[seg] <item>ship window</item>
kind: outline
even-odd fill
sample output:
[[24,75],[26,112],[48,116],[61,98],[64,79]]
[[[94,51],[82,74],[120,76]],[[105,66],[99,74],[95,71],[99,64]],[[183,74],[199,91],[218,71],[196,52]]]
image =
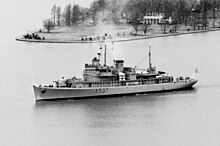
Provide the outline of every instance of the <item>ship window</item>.
[[96,71],[96,69],[85,69],[85,71]]

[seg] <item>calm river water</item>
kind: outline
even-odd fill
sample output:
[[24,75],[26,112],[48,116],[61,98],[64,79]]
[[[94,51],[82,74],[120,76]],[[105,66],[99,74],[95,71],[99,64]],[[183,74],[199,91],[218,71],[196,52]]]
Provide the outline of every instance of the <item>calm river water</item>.
[[190,90],[162,93],[158,93],[135,96],[128,96],[116,98],[80,100],[71,100],[44,102],[35,103],[32,87],[34,73],[35,81],[39,83],[49,83],[54,80],[58,79],[62,76],[69,77],[82,75],[82,71],[85,63],[90,63],[90,61],[96,54],[99,47],[95,44],[51,44],[16,42],[14,38],[18,35],[26,33],[27,28],[34,28],[39,27],[39,23],[32,23],[35,21],[41,21],[42,17],[26,17],[25,12],[24,15],[22,10],[23,17],[17,21],[3,17],[4,22],[0,27],[1,32],[0,37],[0,64],[1,68],[0,75],[0,95],[1,99],[0,106],[0,145],[75,145],[79,146],[83,145],[96,146],[109,145],[144,146],[148,145],[152,146],[163,145],[188,145],[220,145],[220,97],[219,99],[220,91],[220,31],[180,36],[128,42],[114,44],[113,55],[109,58],[120,59],[125,59],[125,66],[136,66],[143,67],[147,66],[147,59],[140,63],[140,62],[147,54],[148,48],[148,44],[151,43],[152,47],[153,64],[158,68],[176,76],[181,75],[190,76],[195,68],[198,68],[199,72],[198,76],[199,80],[194,89]]

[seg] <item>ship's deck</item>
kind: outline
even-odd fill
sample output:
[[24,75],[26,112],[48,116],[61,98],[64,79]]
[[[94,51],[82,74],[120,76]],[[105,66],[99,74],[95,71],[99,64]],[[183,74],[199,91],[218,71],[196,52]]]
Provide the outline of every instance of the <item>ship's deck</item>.
[[[160,78],[146,79],[130,80],[114,81],[96,82],[91,82],[85,81],[77,82],[76,84],[69,86],[59,86],[55,88],[60,88],[58,87],[66,88],[89,88],[106,87],[112,87],[129,86],[143,85],[156,84],[170,83],[183,82],[187,82],[192,80],[194,80],[189,78],[183,79],[177,79],[173,80],[173,78],[169,77],[165,78]],[[51,85],[50,85],[49,87],[56,87]]]

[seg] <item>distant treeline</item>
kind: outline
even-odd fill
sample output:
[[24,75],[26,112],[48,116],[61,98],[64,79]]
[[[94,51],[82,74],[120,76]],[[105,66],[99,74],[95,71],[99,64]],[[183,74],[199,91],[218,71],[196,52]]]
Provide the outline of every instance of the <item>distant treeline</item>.
[[161,13],[164,15],[164,26],[166,23],[166,19],[172,18],[172,24],[177,26],[179,24],[184,24],[186,25],[191,22],[195,26],[199,24],[204,26],[206,28],[207,24],[207,20],[211,18],[215,20],[218,16],[218,14],[220,7],[220,0],[95,0],[91,3],[89,8],[84,8],[77,4],[67,4],[65,8],[61,12],[61,7],[54,5],[51,10],[52,17],[51,21],[53,21],[53,25],[56,26],[64,25],[69,26],[73,25],[76,26],[80,24],[84,25],[85,21],[90,19],[92,24],[95,25],[99,22],[107,22],[120,23],[126,21],[132,22],[134,28],[140,23],[137,21],[143,20],[143,18],[146,14]]

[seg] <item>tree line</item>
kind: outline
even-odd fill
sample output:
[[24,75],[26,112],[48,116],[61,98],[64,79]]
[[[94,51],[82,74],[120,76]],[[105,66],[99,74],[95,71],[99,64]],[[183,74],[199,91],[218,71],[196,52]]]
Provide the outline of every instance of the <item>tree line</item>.
[[[128,0],[125,7],[126,13],[131,20],[132,20],[134,28],[137,30],[137,29],[140,24],[138,20],[141,20],[147,13],[150,14],[156,13],[157,14],[161,13],[164,15],[163,23],[162,21],[161,25],[163,28],[163,32],[166,33],[166,28],[168,24],[168,23],[167,19],[172,18],[172,23],[174,30],[172,31],[176,32],[178,27],[178,25],[193,25],[195,30],[197,25],[202,26],[203,30],[204,28],[205,30],[208,25],[208,19],[213,19],[211,20],[215,21],[217,17],[217,12],[219,12],[220,5],[220,1],[218,0],[138,0],[134,1],[132,0]],[[213,21],[213,25],[215,28],[215,24]]]
[[114,22],[117,22],[121,17],[119,12],[122,12],[122,8],[125,7],[121,4],[123,0],[95,0],[91,3],[89,8],[84,8],[77,4],[67,4],[63,10],[64,11],[61,11],[61,7],[54,4],[51,10],[51,12],[52,18],[44,20],[43,23],[44,27],[48,30],[48,32],[55,26],[59,26],[63,25],[68,26],[77,26],[81,24],[83,27],[85,21],[91,19],[94,26],[95,25],[96,25],[98,21],[110,21],[114,20]]
[[49,23],[51,27],[64,25],[69,26],[77,26],[81,23],[83,27],[85,20],[91,19],[93,24],[96,25],[99,21],[103,22],[107,22],[120,23],[123,19],[129,22],[133,22],[131,24],[134,28],[137,31],[140,26],[144,28],[145,32],[149,28],[149,24],[145,23],[143,26],[140,22],[146,14],[156,14],[163,13],[164,19],[161,24],[165,33],[166,31],[166,27],[168,24],[167,20],[172,17],[172,24],[176,33],[178,25],[182,24],[187,25],[192,24],[195,30],[197,25],[202,25],[206,30],[207,24],[207,20],[211,18],[215,21],[217,17],[217,13],[220,8],[220,0],[95,0],[91,3],[89,8],[84,8],[77,4],[67,4],[62,12],[60,6],[53,5],[51,11],[52,19],[44,20],[44,27]]

